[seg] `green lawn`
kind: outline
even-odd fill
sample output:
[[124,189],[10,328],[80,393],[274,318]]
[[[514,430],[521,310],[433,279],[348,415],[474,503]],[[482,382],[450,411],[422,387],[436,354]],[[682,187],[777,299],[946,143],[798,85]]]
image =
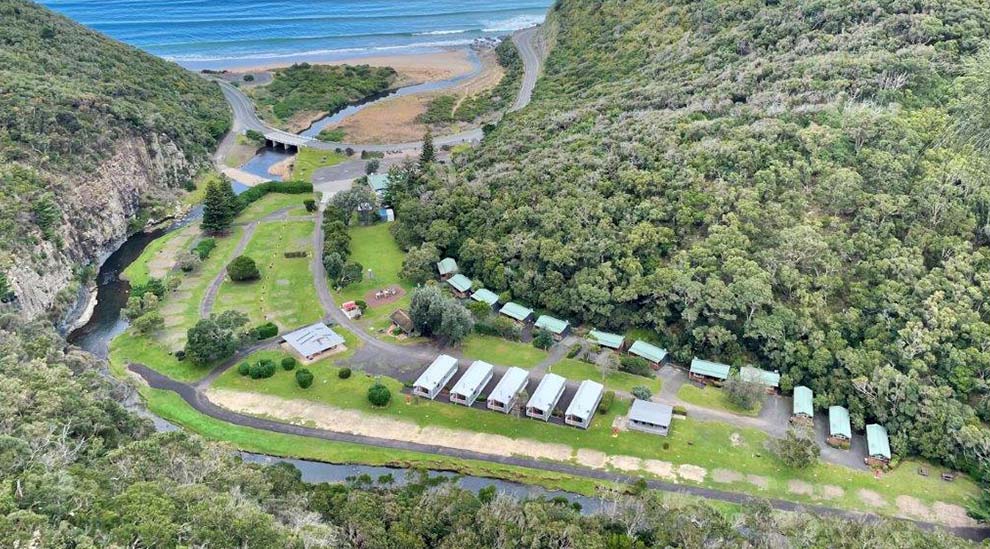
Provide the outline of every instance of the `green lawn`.
[[150,338],[139,336],[129,330],[117,336],[111,343],[109,359],[111,369],[117,376],[122,376],[130,363],[138,363],[143,364],[167,376],[179,381],[190,382],[195,381],[205,376],[213,368],[209,366],[199,366],[189,361],[179,361],[156,341]]
[[310,268],[313,253],[301,258],[285,258],[284,253],[290,251],[311,251],[311,236],[316,223],[308,221],[263,222],[258,227],[243,254],[255,260],[262,275],[260,280],[248,282],[236,282],[226,279],[219,290],[214,308],[217,313],[233,309],[247,314],[252,325],[273,321],[282,329],[292,329],[317,321],[324,315],[316,293]]
[[235,222],[240,223],[247,223],[259,220],[280,210],[288,208],[287,216],[305,216],[314,214],[305,210],[304,201],[308,199],[316,199],[315,194],[292,194],[270,193],[254,202],[238,215]]
[[349,158],[345,155],[330,151],[326,151],[310,148],[301,148],[297,154],[293,170],[292,179],[301,181],[312,182],[313,173],[318,169],[335,165],[341,163]]
[[[604,385],[609,389],[629,393],[635,387],[640,385],[648,387],[655,394],[659,393],[663,383],[658,377],[648,378],[623,372],[613,372],[604,380]],[[551,366],[550,371],[554,373],[573,380],[590,379],[602,383],[601,371],[596,365],[590,364],[574,359],[564,359]]]
[[725,411],[735,414],[755,417],[759,415],[761,405],[752,410],[745,410],[729,402],[723,390],[716,387],[707,386],[702,389],[690,383],[685,383],[678,391],[676,396],[680,399],[688,403],[707,408]]
[[547,352],[536,348],[529,344],[512,341],[492,336],[477,334],[471,334],[462,344],[462,353],[468,358],[506,366],[516,366],[528,369],[537,365],[549,356]]
[[[163,253],[169,253],[168,262],[172,266],[179,254],[170,252],[176,248],[184,251],[191,249],[193,242],[199,235],[198,225],[191,225],[181,229],[170,232],[156,239],[148,244],[137,259],[133,262],[121,273],[120,277],[126,280],[133,286],[145,284],[151,277],[150,264]],[[170,250],[165,250],[167,245]]]

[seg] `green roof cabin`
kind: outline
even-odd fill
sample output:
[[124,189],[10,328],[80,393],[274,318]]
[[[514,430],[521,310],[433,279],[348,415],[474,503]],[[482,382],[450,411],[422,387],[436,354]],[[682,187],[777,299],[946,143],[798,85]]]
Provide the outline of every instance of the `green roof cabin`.
[[848,410],[841,406],[831,406],[829,409],[829,434],[827,440],[829,445],[840,448],[849,448],[852,435],[849,414]]
[[569,333],[570,327],[569,322],[547,315],[540,315],[536,321],[535,327],[551,333],[555,340],[561,340]]
[[774,392],[779,388],[780,378],[780,374],[775,372],[771,372],[750,366],[745,366],[740,369],[740,377],[744,380],[752,383],[756,383],[766,386],[769,392]]
[[533,311],[526,307],[513,302],[508,302],[500,309],[500,313],[519,322],[526,322],[530,321],[533,315]]
[[604,347],[616,350],[622,350],[625,344],[624,336],[610,333],[593,330],[589,332],[589,337],[591,341],[603,347]]
[[475,301],[485,303],[492,307],[496,306],[499,301],[498,295],[487,289],[482,288],[474,292],[470,297]]
[[656,369],[668,361],[668,354],[666,350],[641,340],[636,340],[628,349],[629,353],[645,359],[650,362],[652,366]]
[[441,280],[446,280],[458,272],[458,267],[456,261],[452,258],[447,257],[436,263]]
[[389,186],[389,178],[388,174],[373,174],[367,176],[368,183],[372,190],[380,196],[384,194]]
[[447,279],[447,283],[451,286],[455,295],[460,298],[465,298],[469,296],[473,283],[468,277],[458,273]]
[[804,386],[796,386],[793,392],[793,401],[791,422],[803,422],[809,424],[813,422],[814,413],[813,402],[813,394],[812,390]]
[[689,373],[689,377],[694,380],[706,384],[710,383],[719,385],[728,378],[731,367],[724,364],[703,360],[696,357],[691,362]]
[[868,453],[866,460],[867,464],[873,466],[885,466],[889,464],[891,457],[888,434],[885,428],[878,424],[871,424],[866,426]]

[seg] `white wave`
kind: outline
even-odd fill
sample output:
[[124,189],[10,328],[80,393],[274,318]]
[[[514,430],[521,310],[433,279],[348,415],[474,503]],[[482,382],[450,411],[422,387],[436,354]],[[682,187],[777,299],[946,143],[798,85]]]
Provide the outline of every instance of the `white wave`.
[[422,36],[445,35],[461,34],[471,32],[471,29],[456,29],[454,30],[440,30],[420,32],[413,35],[418,36]]
[[543,23],[545,18],[543,15],[522,15],[503,20],[486,22],[482,32],[510,32],[535,26]]
[[365,54],[370,54],[375,52],[413,49],[422,48],[438,48],[470,45],[474,43],[473,39],[454,40],[423,42],[401,45],[310,50],[294,52],[272,53],[256,53],[240,55],[199,55],[195,54],[183,55],[166,55],[162,57],[168,60],[180,63],[185,62],[231,62],[255,60],[269,60],[318,57],[322,56],[329,57],[358,53]]

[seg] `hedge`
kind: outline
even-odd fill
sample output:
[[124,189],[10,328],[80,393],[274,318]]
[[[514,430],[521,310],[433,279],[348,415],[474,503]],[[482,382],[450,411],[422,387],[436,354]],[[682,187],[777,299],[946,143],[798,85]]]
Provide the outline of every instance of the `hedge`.
[[241,210],[270,193],[289,194],[304,194],[313,192],[313,187],[312,183],[301,181],[288,181],[284,182],[272,181],[268,181],[255,186],[245,191],[238,196],[239,207]]

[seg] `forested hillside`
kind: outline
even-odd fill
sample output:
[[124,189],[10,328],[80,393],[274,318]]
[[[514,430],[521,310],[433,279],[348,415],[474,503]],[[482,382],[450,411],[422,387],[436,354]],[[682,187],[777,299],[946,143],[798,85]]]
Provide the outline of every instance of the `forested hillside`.
[[459,169],[411,181],[395,191],[400,221],[395,233],[404,247],[432,246],[455,258],[467,275],[522,302],[604,329],[648,328],[683,363],[695,356],[782,371],[784,390],[803,383],[815,391],[817,406],[848,405],[857,428],[876,420],[888,426],[896,454],[916,453],[974,471],[985,466],[990,443],[978,420],[990,419],[987,378],[990,373],[990,207],[988,117],[990,4],[980,0],[628,0],[622,1],[562,0],[553,6],[544,32],[554,46],[531,105],[502,123]]
[[229,111],[218,88],[173,64],[111,40],[32,3],[20,0],[0,0],[0,196],[0,269],[24,311],[37,315],[55,303],[57,293],[77,278],[82,266],[98,258],[120,240],[140,208],[150,210],[173,200],[175,191],[190,183],[229,126]]

